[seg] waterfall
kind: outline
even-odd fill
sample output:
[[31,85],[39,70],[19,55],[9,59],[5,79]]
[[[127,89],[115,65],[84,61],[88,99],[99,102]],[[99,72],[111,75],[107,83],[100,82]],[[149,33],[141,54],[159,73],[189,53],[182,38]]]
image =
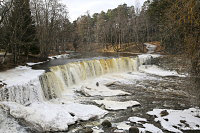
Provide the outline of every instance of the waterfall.
[[42,101],[44,101],[44,97],[43,93],[39,80],[39,78],[37,78],[37,79],[29,81],[28,83],[22,85],[18,85],[6,87],[1,88],[0,91],[0,101],[11,101],[19,103],[25,105],[35,102]]
[[45,97],[45,98],[50,99],[60,97],[63,91],[73,85],[76,85],[81,83],[82,81],[98,77],[105,74],[114,73],[126,72],[137,71],[138,69],[138,58],[122,57],[121,58],[103,59],[97,60],[93,60],[77,62],[69,63],[65,65],[58,66],[52,67],[50,68],[50,72],[48,72],[40,76],[40,80]]
[[[0,89],[0,101],[11,101],[26,105],[30,104],[30,103],[43,101],[56,98],[61,97],[62,92],[68,89],[72,86],[74,85],[78,85],[84,81],[87,80],[91,79],[96,78],[102,75],[114,73],[128,72],[137,71],[140,64],[139,61],[138,57],[130,58],[132,57],[123,57],[119,58],[99,59],[83,61],[69,63],[64,65],[56,66],[50,68],[50,72],[43,73],[39,74],[39,78],[38,76],[29,81],[27,81],[23,84],[17,85],[6,86]],[[29,70],[34,74],[35,70]],[[31,72],[29,75],[32,76]]]

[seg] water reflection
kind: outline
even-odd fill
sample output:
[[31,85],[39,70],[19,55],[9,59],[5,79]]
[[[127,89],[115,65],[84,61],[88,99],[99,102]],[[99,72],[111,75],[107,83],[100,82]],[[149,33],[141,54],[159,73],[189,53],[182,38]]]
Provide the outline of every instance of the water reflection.
[[48,71],[48,68],[54,66],[62,65],[72,62],[87,60],[98,59],[115,58],[121,57],[132,56],[137,56],[133,54],[121,53],[101,53],[95,52],[97,53],[92,52],[82,53],[72,52],[70,53],[68,58],[63,58],[52,60],[49,61],[42,64],[40,64],[33,66],[33,69],[43,69],[47,71]]

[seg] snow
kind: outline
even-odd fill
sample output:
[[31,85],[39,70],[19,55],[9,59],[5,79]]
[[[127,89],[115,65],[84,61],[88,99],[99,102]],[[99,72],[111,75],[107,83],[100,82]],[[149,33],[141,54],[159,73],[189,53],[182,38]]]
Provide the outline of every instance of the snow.
[[87,105],[75,103],[70,104],[66,105],[68,111],[77,117],[78,117],[78,120],[89,120],[91,118],[100,118],[107,114],[108,112],[97,107],[98,106],[91,105]]
[[19,124],[14,118],[8,117],[7,113],[1,108],[0,109],[0,133],[26,133],[25,127],[24,129],[22,126],[19,125]]
[[84,95],[89,96],[110,96],[125,95],[129,95],[131,94],[120,90],[112,90],[107,87],[103,85],[98,86],[94,85],[88,85],[86,86],[82,86],[80,92],[82,92]]
[[33,62],[25,63],[29,66],[31,66],[44,63],[45,62],[46,62],[45,60],[44,62],[40,62],[34,63]]
[[39,79],[39,76],[43,74],[44,72],[44,70],[34,70],[29,67],[25,66],[20,66],[13,69],[7,70],[9,71],[0,72],[0,81],[2,81],[1,84],[4,84],[3,88],[0,89],[0,101],[5,101],[3,100],[16,102],[22,104],[29,104],[32,102],[39,101],[43,101],[44,99],[43,93],[42,90]]
[[147,53],[154,53],[155,49],[156,51],[157,46],[155,45],[150,44],[148,43],[144,43],[144,44],[146,47],[148,51]]
[[157,54],[140,54],[142,55],[138,55],[140,65],[149,64],[151,64],[152,59],[161,57],[163,55]]
[[142,122],[146,122],[148,121],[144,118],[136,117],[130,117],[128,120],[131,122],[138,123]]
[[102,105],[102,104],[106,106],[104,107],[108,110],[124,110],[128,108],[129,107],[140,105],[140,103],[136,101],[131,101],[121,102],[115,101],[101,100],[94,100],[97,104]]
[[139,69],[142,73],[143,72],[155,75],[162,76],[171,76],[186,77],[184,75],[180,75],[175,71],[165,70],[155,65],[143,65],[139,67]]
[[148,132],[157,133],[162,133],[164,132],[160,129],[156,127],[152,124],[145,123],[147,124],[143,124],[144,128],[139,128],[140,131],[146,133],[148,130]]
[[[168,114],[169,113],[167,116],[163,116],[163,118],[160,113],[166,109],[154,109],[154,110],[147,113],[147,114],[151,115],[155,115],[158,117],[154,119],[156,122],[160,122],[163,128],[171,132],[183,133],[182,132],[181,130],[200,130],[200,117],[199,119],[200,113],[200,109],[190,108],[191,109],[179,110],[167,110]],[[173,127],[176,126],[177,128]]]
[[69,54],[61,54],[63,55],[50,56],[47,58],[51,59],[55,59],[64,58],[68,58],[69,56]]
[[[162,133],[162,130],[156,127],[152,124],[148,124],[146,119],[145,118],[135,117],[129,117],[128,121],[129,120],[131,122],[139,124],[143,124],[141,125],[145,128],[139,128],[140,132],[145,133],[148,131],[149,132],[158,133]],[[144,124],[140,123],[142,122],[146,123]]]
[[12,102],[1,102],[1,106],[5,108],[3,109],[9,110],[10,115],[16,118],[24,120],[35,128],[42,131],[67,131],[68,129],[68,125],[74,124],[77,120],[88,120],[91,118],[98,117],[98,118],[102,117],[106,114],[109,113],[93,105],[86,105],[74,103],[68,104],[54,104],[49,102],[37,103],[33,103],[29,106],[23,106],[23,105]]
[[[148,130],[148,132],[157,133],[163,133],[162,130],[156,127],[152,124],[144,123],[146,124],[142,124],[142,126],[145,128],[138,128],[141,133],[146,133]],[[129,122],[125,121],[124,122],[116,123],[113,125],[118,128],[116,129],[118,130],[113,131],[116,132],[123,132],[129,130],[129,129],[131,126],[127,124]],[[137,118],[140,119],[144,119],[142,118]]]
[[93,132],[94,133],[104,133],[104,130],[100,129],[96,126],[92,128]]
[[4,82],[3,83],[7,84],[6,87],[8,87],[18,85],[22,85],[27,83],[31,81],[32,80],[38,79],[39,75],[41,75],[46,71],[42,70],[34,70],[30,67],[24,66],[20,66],[3,72],[0,72],[0,81]]
[[124,130],[122,131],[129,130],[129,129],[131,126],[126,123],[126,121],[118,123],[114,123],[114,127],[117,127],[118,130],[114,131],[117,132],[119,130]]

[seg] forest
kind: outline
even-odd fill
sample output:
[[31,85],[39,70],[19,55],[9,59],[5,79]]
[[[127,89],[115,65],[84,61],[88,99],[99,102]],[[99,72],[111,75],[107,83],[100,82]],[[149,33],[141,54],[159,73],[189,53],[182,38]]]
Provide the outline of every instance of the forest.
[[8,57],[14,64],[19,64],[24,57],[27,61],[30,56],[34,56],[41,59],[45,59],[52,54],[61,54],[67,50],[84,51],[89,52],[87,51],[102,49],[109,49],[111,46],[117,53],[125,46],[135,45],[143,53],[142,43],[158,41],[164,49],[163,51],[167,54],[174,54],[183,55],[190,58],[194,73],[199,73],[200,71],[200,0],[147,0],[142,7],[127,6],[127,4],[123,4],[114,9],[110,9],[106,12],[96,13],[91,15],[89,11],[84,15],[80,16],[77,20],[70,22],[67,7],[61,1],[57,0],[0,0],[0,51],[4,53],[1,63],[5,65]]

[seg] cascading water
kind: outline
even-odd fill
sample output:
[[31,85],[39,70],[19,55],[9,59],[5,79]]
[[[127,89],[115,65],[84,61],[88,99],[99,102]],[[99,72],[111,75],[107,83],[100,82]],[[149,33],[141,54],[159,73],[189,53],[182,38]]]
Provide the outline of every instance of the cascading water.
[[[15,118],[23,120],[26,126],[30,127],[30,128],[40,132],[51,131],[67,131],[69,125],[73,124],[79,120],[88,120],[92,118],[100,118],[107,114],[108,112],[94,105],[80,104],[78,100],[76,99],[78,95],[75,94],[76,91],[81,92],[86,95],[93,96],[106,96],[129,95],[130,93],[119,90],[114,90],[110,89],[106,86],[106,82],[113,83],[117,80],[113,79],[116,75],[119,80],[122,75],[129,76],[129,74],[120,74],[129,72],[138,71],[139,67],[147,61],[150,60],[149,55],[144,55],[146,56],[130,57],[113,58],[105,59],[99,59],[82,61],[74,62],[63,65],[58,66],[50,67],[50,72],[46,72],[42,71],[35,76],[31,73],[26,75],[27,79],[31,79],[16,85],[5,86],[0,89],[0,100],[4,102],[0,102],[0,109],[8,111],[8,114]],[[20,76],[22,72],[18,73],[22,80],[25,76]],[[10,125],[5,122],[5,127]],[[17,121],[15,127],[19,127]],[[39,70],[33,70],[32,69],[33,73]],[[99,85],[96,84],[98,81]],[[0,78],[2,79],[2,75]]]
[[126,72],[137,71],[140,64],[139,61],[138,57],[133,58],[129,57],[122,57],[120,58],[114,58],[94,60],[90,60],[70,63],[64,65],[52,67],[50,68],[50,72],[45,73],[38,77],[36,77],[32,80],[23,84],[18,85],[6,86],[0,89],[0,101],[10,101],[19,103],[25,105],[35,102],[39,102],[55,98],[61,97],[62,92],[66,90],[70,87],[74,85],[80,84],[82,81],[98,77],[105,74],[114,73]]
[[22,85],[13,86],[1,88],[0,93],[0,101],[10,101],[15,102],[26,105],[32,103],[32,102],[43,101],[44,99],[43,92],[39,81],[37,80],[33,80],[35,81],[30,81],[29,83]]
[[48,72],[40,76],[40,80],[43,90],[45,97],[45,98],[49,99],[56,98],[61,96],[62,92],[72,85],[76,85],[80,83],[85,80],[98,77],[105,74],[113,73],[126,72],[137,71],[138,69],[138,58],[122,57],[120,58],[105,59],[95,60],[83,61],[79,62],[69,63],[65,65],[52,67],[50,68],[50,72]]

